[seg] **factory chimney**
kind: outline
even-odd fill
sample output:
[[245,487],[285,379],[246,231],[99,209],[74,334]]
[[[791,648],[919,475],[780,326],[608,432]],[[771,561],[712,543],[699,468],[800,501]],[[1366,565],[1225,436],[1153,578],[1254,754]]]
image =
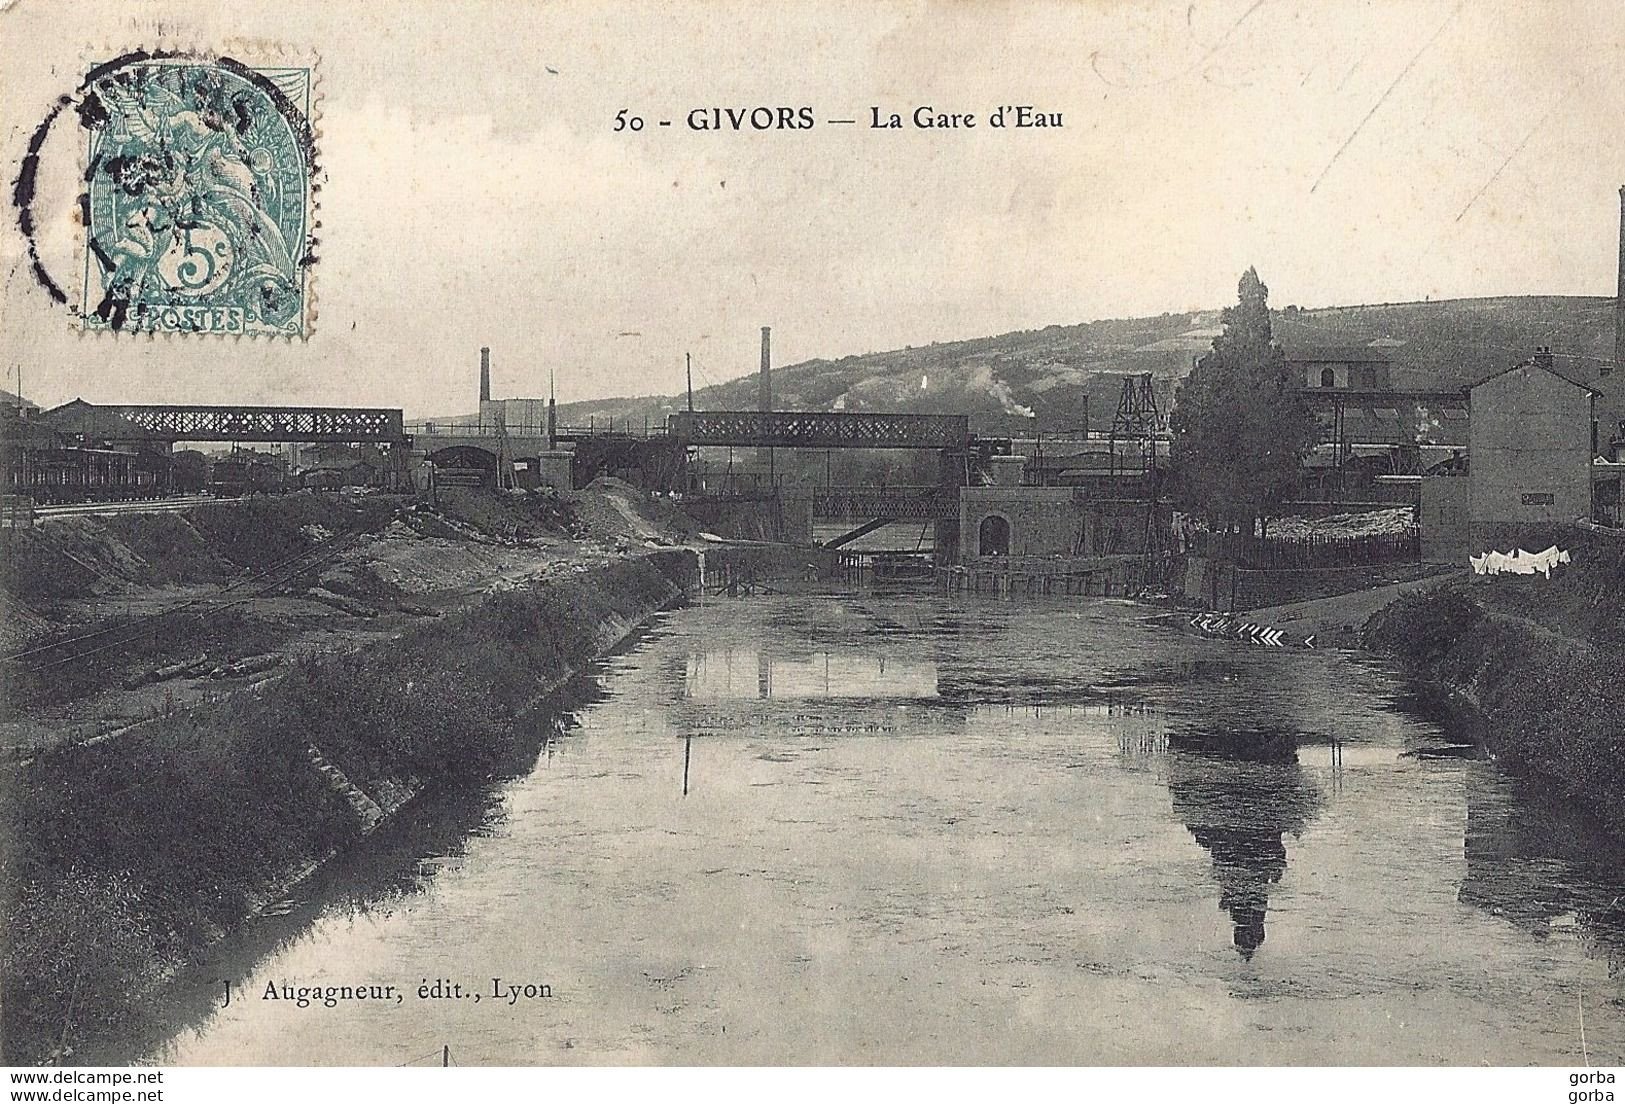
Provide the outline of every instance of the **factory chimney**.
[[[761,354],[759,384],[759,412],[768,413],[772,408],[770,333],[770,327],[764,326],[761,330]],[[1622,196],[1622,204],[1625,204],[1625,196]]]
[[1620,236],[1620,248],[1618,266],[1618,283],[1615,310],[1615,350],[1614,363],[1611,365],[1604,363],[1600,373],[1607,376],[1616,366],[1625,371],[1625,185],[1620,189],[1621,211]]
[[482,404],[491,401],[490,358],[490,351],[488,347],[481,347],[481,356],[479,400]]
[[553,373],[550,368],[549,379],[549,394],[546,419],[546,429],[548,441],[548,449],[552,451],[557,449],[557,434],[556,405]]

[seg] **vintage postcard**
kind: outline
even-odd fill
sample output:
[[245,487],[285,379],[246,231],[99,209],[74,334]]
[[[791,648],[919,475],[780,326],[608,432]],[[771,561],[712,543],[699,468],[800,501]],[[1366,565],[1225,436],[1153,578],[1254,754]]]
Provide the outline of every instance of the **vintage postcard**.
[[388,0],[374,5],[14,0],[0,8],[5,205],[0,241],[0,1042],[14,1092],[90,1086],[61,1071],[293,1067],[820,1066],[1070,1067],[1103,1096],[1194,1095],[1199,1082],[1134,1080],[1142,1068],[1250,1068],[1252,1100],[1321,1093],[1301,1067],[1350,1067],[1348,1091],[1419,1099],[1418,1067],[1455,1067],[1481,1099],[1610,1100],[1625,1041],[1625,215],[1625,9],[1610,1],[1270,0],[821,3]]

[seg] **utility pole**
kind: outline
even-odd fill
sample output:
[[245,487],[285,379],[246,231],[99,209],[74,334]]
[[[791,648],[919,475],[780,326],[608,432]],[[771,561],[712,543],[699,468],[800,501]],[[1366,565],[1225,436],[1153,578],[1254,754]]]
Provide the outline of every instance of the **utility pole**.
[[[762,416],[763,431],[767,431],[768,415],[772,409],[771,375],[770,328],[763,326],[761,330],[761,354],[759,378],[759,411]],[[767,456],[769,464],[769,487],[776,492],[776,476],[775,451],[771,444],[767,448]]]
[[694,413],[694,404],[692,380],[692,369],[691,354],[685,351],[685,365],[687,388],[687,409],[689,413]]
[[[32,503],[32,488],[29,482],[28,462],[29,450],[26,444],[18,448],[19,464],[20,493],[29,495]],[[26,442],[28,435],[22,432],[22,422],[24,410],[23,385],[23,366],[20,359],[16,364],[17,399],[16,410],[19,434]]]

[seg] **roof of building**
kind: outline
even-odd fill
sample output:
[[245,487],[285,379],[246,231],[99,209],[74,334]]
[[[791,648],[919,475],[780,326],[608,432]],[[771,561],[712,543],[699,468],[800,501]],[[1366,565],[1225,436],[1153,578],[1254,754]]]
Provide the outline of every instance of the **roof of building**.
[[1467,440],[1467,418],[1465,410],[1429,407],[1423,404],[1405,402],[1397,395],[1395,404],[1389,407],[1350,409],[1345,412],[1343,431],[1345,441],[1366,443],[1411,444],[1444,447],[1463,447]]
[[1563,381],[1596,395],[1604,394],[1589,383],[1579,377],[1580,373],[1569,367],[1559,368],[1553,363],[1542,363],[1535,357],[1493,372],[1469,384],[1467,389],[1471,392],[1484,384],[1508,374],[1526,369],[1533,369],[1545,371]]
[[1591,380],[1589,385],[1601,396],[1616,400],[1625,399],[1625,370],[1614,370],[1607,373],[1601,373]]
[[1318,346],[1295,346],[1285,348],[1285,360],[1294,363],[1342,363],[1355,362],[1387,363],[1392,360],[1394,345]]
[[17,394],[4,389],[0,389],[0,406],[13,410],[19,409],[32,413],[41,410],[38,405]]
[[120,415],[113,408],[95,405],[81,399],[76,399],[41,413],[40,418],[59,432],[93,438],[128,440],[164,440],[161,435],[141,427]]

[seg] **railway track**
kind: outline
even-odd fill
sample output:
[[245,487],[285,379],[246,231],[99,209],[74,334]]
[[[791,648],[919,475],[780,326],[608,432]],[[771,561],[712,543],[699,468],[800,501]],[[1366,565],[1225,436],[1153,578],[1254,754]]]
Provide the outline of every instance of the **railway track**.
[[213,592],[159,612],[59,640],[40,644],[0,659],[7,666],[31,672],[41,672],[119,648],[169,628],[177,628],[189,622],[201,622],[227,608],[272,594],[300,575],[329,562],[358,543],[366,534],[359,530],[338,534],[255,574],[234,581]]
[[238,505],[242,499],[197,495],[163,499],[74,503],[33,507],[32,514],[36,520],[73,516],[108,516],[118,514],[142,514],[185,511],[199,506],[216,505]]

